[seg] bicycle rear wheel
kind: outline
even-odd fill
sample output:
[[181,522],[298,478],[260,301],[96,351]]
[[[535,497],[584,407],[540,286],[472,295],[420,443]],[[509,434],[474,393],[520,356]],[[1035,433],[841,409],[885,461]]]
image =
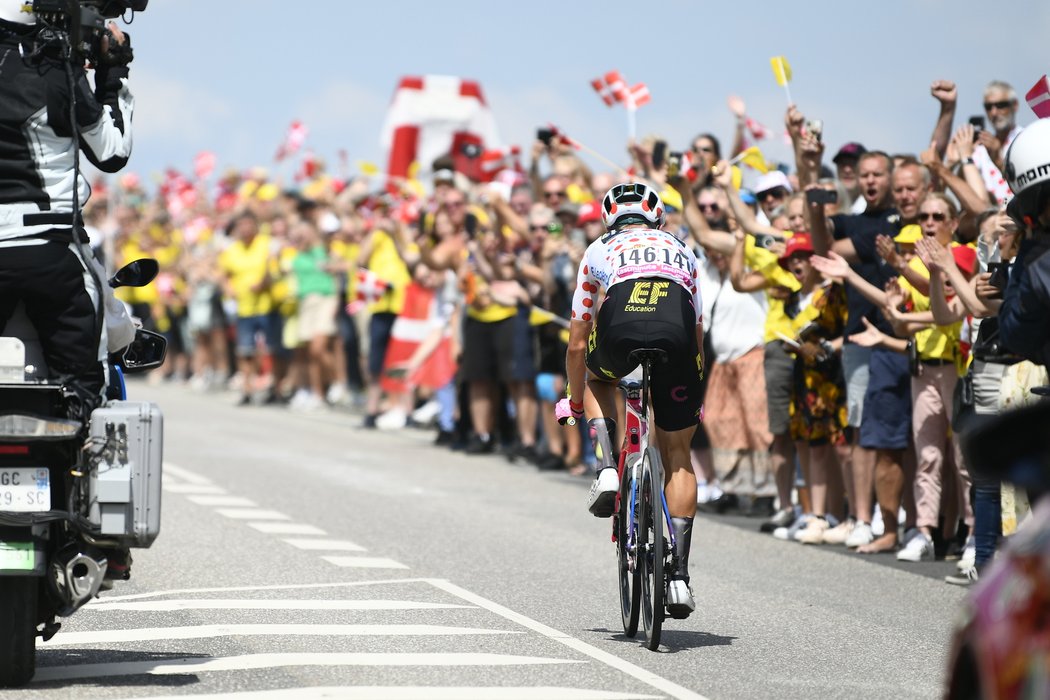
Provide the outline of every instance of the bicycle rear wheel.
[[638,460],[638,455],[629,455],[621,476],[616,535],[617,545],[619,589],[621,606],[621,614],[624,631],[627,637],[634,637],[638,629],[641,596],[640,575],[636,554],[638,547],[639,530],[638,525],[637,498],[631,499],[632,475]]
[[638,558],[641,575],[642,621],[648,649],[655,650],[659,647],[664,611],[664,563],[666,555],[666,544],[664,536],[663,487],[663,468],[659,453],[655,447],[648,447],[643,455],[639,502],[639,535]]

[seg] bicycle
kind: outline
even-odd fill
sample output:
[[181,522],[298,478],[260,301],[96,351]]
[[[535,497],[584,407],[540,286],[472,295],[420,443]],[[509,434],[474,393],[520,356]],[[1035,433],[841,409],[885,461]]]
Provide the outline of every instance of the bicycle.
[[[612,540],[617,544],[618,578],[622,622],[626,637],[634,638],[641,620],[648,650],[656,650],[659,646],[663,620],[666,616],[665,592],[668,581],[666,572],[677,571],[677,547],[664,492],[664,471],[658,448],[649,444],[648,411],[648,392],[653,361],[667,362],[666,353],[661,349],[644,348],[633,351],[629,356],[632,361],[637,360],[643,370],[641,380],[621,379],[618,386],[625,393],[626,413],[623,442],[616,463],[620,485],[612,520]],[[658,503],[660,516],[656,516]]]

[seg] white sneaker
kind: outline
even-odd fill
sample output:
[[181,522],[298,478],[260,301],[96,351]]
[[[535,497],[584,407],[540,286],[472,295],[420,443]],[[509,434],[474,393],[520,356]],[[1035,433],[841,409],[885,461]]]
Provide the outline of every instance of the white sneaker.
[[666,593],[666,606],[668,614],[674,619],[686,619],[695,609],[695,602],[691,591],[688,585],[684,580],[679,579],[675,579],[668,582]]
[[376,418],[376,427],[382,430],[397,430],[405,427],[407,423],[407,416],[404,411],[395,408],[387,411]]
[[588,499],[588,509],[595,517],[606,518],[613,514],[617,492],[619,488],[619,480],[616,468],[605,468],[599,471],[591,487]]
[[326,393],[326,402],[332,405],[340,405],[346,403],[349,398],[349,393],[345,385],[340,383],[332,383],[329,387]]
[[298,388],[290,400],[288,405],[291,410],[298,410],[304,407],[309,401],[311,394],[306,388]]
[[434,420],[440,412],[441,406],[437,401],[432,399],[415,409],[411,414],[411,418],[417,423],[425,425]]
[[911,562],[932,561],[935,557],[933,542],[925,535],[920,531],[911,539],[907,543],[897,554],[897,560]]
[[966,541],[959,560],[957,563],[957,568],[959,572],[964,572],[974,567],[976,554],[975,549],[975,544],[973,536],[969,536]]
[[882,512],[880,507],[876,506],[873,513],[870,527],[873,537],[880,537],[885,534],[885,523],[882,516]]
[[874,537],[873,526],[859,521],[854,527],[852,531],[845,541],[845,545],[849,548],[854,548],[869,544],[873,541]]
[[807,525],[814,517],[812,513],[800,515],[789,527],[778,527],[772,533],[774,538],[787,541],[792,541],[796,540],[798,533],[804,529]]

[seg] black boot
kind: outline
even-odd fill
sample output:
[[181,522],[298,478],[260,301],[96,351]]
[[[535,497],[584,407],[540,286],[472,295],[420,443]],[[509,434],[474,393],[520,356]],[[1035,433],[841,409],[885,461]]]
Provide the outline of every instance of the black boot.
[[613,441],[615,437],[616,429],[616,425],[615,420],[608,418],[595,418],[588,421],[589,427],[595,431],[595,437],[602,452],[601,463],[601,468],[613,467],[614,468],[618,466],[618,456],[613,448]]
[[674,577],[683,579],[688,583],[689,579],[688,570],[688,561],[691,543],[691,538],[693,522],[693,518],[672,517],[671,522],[673,527],[676,543],[676,560],[678,565],[677,570],[673,574]]
[[666,605],[668,614],[674,619],[686,619],[695,609],[695,604],[689,584],[688,562],[691,540],[693,518],[672,517],[671,521],[675,537],[675,559],[677,567],[670,577],[667,588]]

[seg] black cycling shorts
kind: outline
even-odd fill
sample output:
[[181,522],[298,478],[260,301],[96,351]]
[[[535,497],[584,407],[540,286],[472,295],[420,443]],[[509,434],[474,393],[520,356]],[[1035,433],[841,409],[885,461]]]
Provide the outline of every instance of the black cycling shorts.
[[703,401],[701,361],[696,342],[695,317],[691,295],[679,285],[666,279],[645,278],[630,280],[614,285],[604,299],[588,341],[587,367],[598,378],[611,380],[621,378],[631,373],[638,365],[628,358],[632,351],[643,348],[663,349],[667,356],[667,362],[655,362],[652,368],[651,395],[656,426],[666,431],[679,431],[698,424]]

